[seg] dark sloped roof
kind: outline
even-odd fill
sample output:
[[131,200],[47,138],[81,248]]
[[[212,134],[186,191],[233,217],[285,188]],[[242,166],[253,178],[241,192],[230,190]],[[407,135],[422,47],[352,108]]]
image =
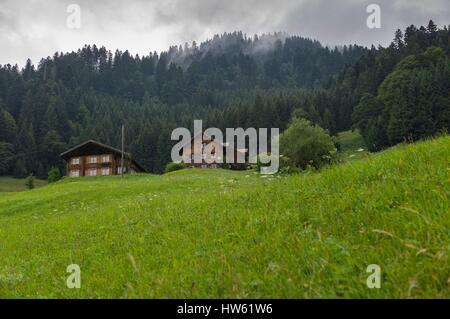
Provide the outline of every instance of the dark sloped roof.
[[[89,144],[97,146],[98,148],[102,148],[112,152],[115,153],[121,153],[121,150],[93,140],[88,140],[71,148],[68,150],[60,154],[60,156],[64,158],[68,158],[72,156],[72,154],[81,149],[89,145]],[[130,157],[130,153],[124,152],[124,156]]]
[[[183,149],[186,145],[191,144],[192,146],[193,141],[198,135],[203,134],[203,139],[202,141],[206,140],[216,142],[210,136],[202,132],[200,132],[193,136],[190,141],[182,145],[182,147]],[[248,148],[240,149],[235,148],[233,149],[241,153],[245,153],[248,152]],[[229,147],[229,143],[227,142],[223,142],[219,143],[215,142],[218,144],[224,147]]]

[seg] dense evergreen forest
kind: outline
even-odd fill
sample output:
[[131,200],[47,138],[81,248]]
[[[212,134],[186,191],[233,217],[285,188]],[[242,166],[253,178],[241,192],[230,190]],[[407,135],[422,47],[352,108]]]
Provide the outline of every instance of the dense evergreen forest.
[[170,151],[174,142],[170,140],[170,133],[177,126],[191,127],[194,119],[203,119],[205,127],[278,127],[282,130],[287,127],[292,116],[304,117],[334,133],[352,128],[359,128],[371,151],[376,151],[403,141],[415,140],[450,129],[450,31],[446,25],[440,30],[432,21],[425,27],[410,26],[403,32],[398,29],[390,46],[365,48],[360,46],[326,47],[313,40],[280,33],[249,37],[240,32],[218,35],[204,43],[170,47],[168,51],[141,56],[133,56],[127,51],[110,52],[105,47],[86,46],[76,52],[55,54],[34,65],[28,60],[24,68],[8,65],[0,66],[0,175],[12,175],[20,177],[33,173],[39,177],[45,177],[52,166],[65,169],[58,153],[89,138],[115,146],[119,145],[120,125],[126,125],[127,150],[151,172],[161,172],[165,164],[170,161]]

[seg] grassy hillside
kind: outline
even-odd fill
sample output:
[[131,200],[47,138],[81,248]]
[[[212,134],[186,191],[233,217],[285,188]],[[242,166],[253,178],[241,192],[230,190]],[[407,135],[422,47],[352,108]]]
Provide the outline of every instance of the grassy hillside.
[[[20,179],[21,178],[16,178],[4,176],[0,176],[0,192],[14,192],[27,190],[26,185],[25,187],[26,178]],[[47,181],[43,180],[35,179],[35,187],[41,187],[47,184]]]
[[337,135],[337,139],[340,145],[340,151],[337,153],[339,162],[344,162],[358,160],[366,157],[369,153],[366,146],[362,136],[357,129],[353,131],[352,130],[342,132]]
[[[285,177],[263,177],[252,172],[236,172],[220,170],[184,170],[162,176],[142,175],[121,177],[99,177],[65,180],[42,188],[20,193],[0,193],[0,297],[180,297],[286,297],[290,298],[317,297],[450,297],[450,222],[449,205],[450,185],[449,176],[450,140],[448,136],[435,140],[404,146],[314,173]],[[67,289],[66,284],[66,267],[73,262],[81,266],[81,289]],[[382,272],[381,289],[368,289],[366,267],[371,264],[379,264]]]

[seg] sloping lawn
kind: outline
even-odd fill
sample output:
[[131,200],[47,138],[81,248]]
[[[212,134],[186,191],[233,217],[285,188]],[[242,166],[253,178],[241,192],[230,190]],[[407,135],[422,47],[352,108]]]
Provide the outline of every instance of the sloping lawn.
[[[15,192],[28,190],[27,189],[26,185],[25,187],[26,179],[24,178],[22,179],[5,176],[0,176],[0,192]],[[36,188],[41,187],[47,185],[47,181],[43,180],[35,179],[35,186]]]
[[[340,297],[449,298],[450,267],[449,256],[450,251],[449,177],[450,137],[404,146],[326,169],[320,172],[280,177],[263,177],[250,171],[236,172],[221,170],[183,170],[161,176],[145,175],[69,179],[32,191],[0,195],[0,298],[20,297],[159,298],[235,297],[240,298],[309,298]],[[369,289],[366,284],[367,268],[372,263],[381,267],[381,289]],[[81,289],[67,289],[68,264],[78,264],[81,268]]]

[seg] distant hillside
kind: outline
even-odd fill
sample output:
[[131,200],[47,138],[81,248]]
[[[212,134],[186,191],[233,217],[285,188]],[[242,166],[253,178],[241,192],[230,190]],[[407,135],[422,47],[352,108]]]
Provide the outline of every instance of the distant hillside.
[[[310,297],[399,298],[449,298],[449,240],[448,159],[450,155],[450,136],[402,146],[315,173],[311,172],[293,176],[268,177],[250,172],[237,172],[222,170],[183,170],[164,175],[145,175],[67,179],[49,186],[21,193],[0,193],[0,298],[22,297],[113,298],[169,297],[176,298],[306,298]],[[68,264],[78,264],[81,268],[81,289],[67,289],[66,283]],[[366,285],[367,265],[378,264],[381,270],[381,289],[369,289]],[[347,133],[345,144],[357,145]]]

